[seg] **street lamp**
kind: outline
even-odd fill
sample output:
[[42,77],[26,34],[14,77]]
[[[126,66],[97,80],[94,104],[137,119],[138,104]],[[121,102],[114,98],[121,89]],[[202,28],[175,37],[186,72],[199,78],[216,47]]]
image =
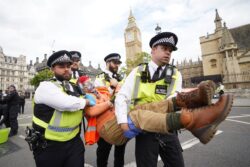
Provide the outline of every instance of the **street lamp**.
[[156,34],[162,33],[161,32],[161,28],[158,24],[157,22],[157,25],[155,29]]

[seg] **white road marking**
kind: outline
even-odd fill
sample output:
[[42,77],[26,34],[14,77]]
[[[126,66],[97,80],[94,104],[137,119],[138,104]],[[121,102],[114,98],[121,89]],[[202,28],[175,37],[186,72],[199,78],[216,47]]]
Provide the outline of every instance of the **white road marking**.
[[25,119],[32,118],[32,115],[30,114],[28,115],[22,115],[18,116],[17,120],[18,118],[18,120]]
[[250,115],[248,114],[243,114],[239,116],[232,116],[226,117],[230,119],[233,118],[239,118],[246,117],[250,117]]
[[18,124],[19,127],[22,127],[31,126],[31,123],[26,123],[22,124]]
[[249,122],[240,121],[231,119],[225,119],[228,121],[236,122],[244,124],[250,124]]
[[25,136],[21,135],[17,136],[23,139],[25,139]]
[[[191,139],[185,142],[181,143],[181,145],[183,149],[184,150],[188,149],[201,142],[196,138],[192,138],[194,139]],[[217,131],[215,135],[217,135],[223,132],[224,131],[218,130]]]
[[[188,149],[201,142],[196,138],[192,138],[194,139],[191,139],[185,142],[181,143],[181,145],[183,149],[184,150]],[[133,162],[127,164],[123,167],[136,167],[136,164],[134,160]],[[217,131],[215,135],[217,135],[223,132],[224,131],[218,130]],[[158,161],[162,160],[161,159],[160,156],[158,156]]]
[[241,118],[250,117],[250,114],[242,114],[238,116],[231,116],[226,118],[227,121],[238,122],[239,123],[246,124],[250,124],[249,122],[247,122],[231,119],[234,118]]

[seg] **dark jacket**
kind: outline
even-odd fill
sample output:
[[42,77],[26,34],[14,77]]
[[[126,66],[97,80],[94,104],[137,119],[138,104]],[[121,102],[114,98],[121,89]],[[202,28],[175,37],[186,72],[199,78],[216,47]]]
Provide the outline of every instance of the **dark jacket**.
[[21,95],[19,97],[19,104],[25,104],[25,96]]
[[7,93],[6,100],[8,107],[15,105],[19,105],[19,96],[17,92],[15,90],[14,92],[10,92],[8,95]]

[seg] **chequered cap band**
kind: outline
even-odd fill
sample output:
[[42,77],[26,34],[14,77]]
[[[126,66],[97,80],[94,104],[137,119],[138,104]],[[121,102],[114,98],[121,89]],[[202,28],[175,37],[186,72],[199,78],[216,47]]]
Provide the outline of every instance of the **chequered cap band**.
[[72,58],[80,58],[80,56],[76,53],[72,55],[71,54]]
[[156,46],[157,44],[166,43],[170,43],[175,46],[175,42],[173,36],[172,36],[168,38],[162,38],[153,43],[152,47]]
[[120,60],[119,56],[115,56],[117,57],[111,57],[107,59],[106,58],[106,62],[113,60]]
[[72,62],[68,55],[65,54],[61,56],[54,60],[51,64],[51,66],[55,64],[55,63],[64,62]]

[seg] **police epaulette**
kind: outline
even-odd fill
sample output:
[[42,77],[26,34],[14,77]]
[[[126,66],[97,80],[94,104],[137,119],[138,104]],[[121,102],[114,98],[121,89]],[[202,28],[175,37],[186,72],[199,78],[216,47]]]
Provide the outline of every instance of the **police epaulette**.
[[68,82],[72,85],[78,85],[76,83],[70,81]]
[[45,81],[56,81],[56,78],[50,78]]
[[175,65],[169,64],[167,65],[174,68],[177,68]]
[[148,63],[142,63],[138,64],[138,66],[144,65],[148,65]]

